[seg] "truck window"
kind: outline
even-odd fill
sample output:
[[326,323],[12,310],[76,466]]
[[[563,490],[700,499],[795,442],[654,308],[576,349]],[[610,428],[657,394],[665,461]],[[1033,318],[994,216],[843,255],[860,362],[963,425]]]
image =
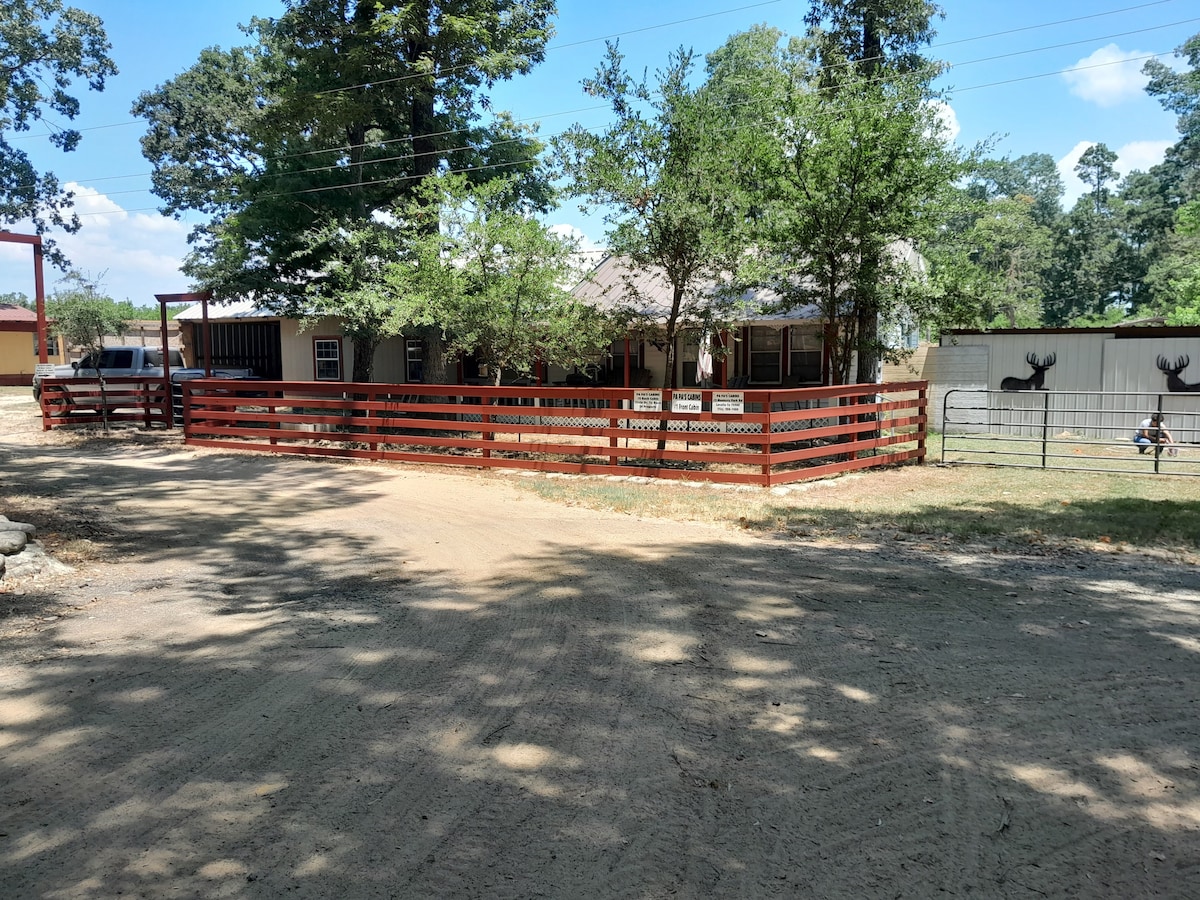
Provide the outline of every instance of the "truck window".
[[104,350],[100,355],[100,368],[107,369],[131,369],[133,365],[133,351],[129,349],[114,349],[112,350]]
[[[163,364],[163,355],[161,349],[153,348],[144,350],[145,365],[149,367],[161,367]],[[185,367],[180,350],[171,349],[169,355],[169,361],[172,369],[180,369]]]
[[79,364],[79,369],[93,369],[97,367],[97,359],[99,369],[131,369],[133,364],[133,351],[128,349],[107,349],[98,354],[89,354],[82,359]]

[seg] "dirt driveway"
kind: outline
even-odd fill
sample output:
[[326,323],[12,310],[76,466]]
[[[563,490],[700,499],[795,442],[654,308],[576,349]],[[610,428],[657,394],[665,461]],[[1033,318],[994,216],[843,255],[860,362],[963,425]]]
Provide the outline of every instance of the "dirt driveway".
[[818,544],[549,505],[502,476],[195,452],[160,438],[87,443],[27,427],[32,408],[11,401],[0,415],[0,513],[41,524],[47,545],[78,567],[73,574],[0,586],[0,896],[16,898],[302,898],[1099,897],[1200,897],[1200,580],[1192,566],[1134,556],[1008,555],[968,548],[935,556],[908,544]]

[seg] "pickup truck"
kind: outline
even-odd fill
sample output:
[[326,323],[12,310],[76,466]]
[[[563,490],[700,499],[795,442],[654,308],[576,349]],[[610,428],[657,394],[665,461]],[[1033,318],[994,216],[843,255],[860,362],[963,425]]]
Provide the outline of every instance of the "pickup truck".
[[[102,373],[105,378],[120,377],[161,377],[163,373],[163,354],[161,349],[136,346],[118,346],[104,349],[97,354],[89,354],[82,359],[69,365],[55,367],[52,378],[64,378],[95,379]],[[205,377],[204,369],[185,367],[180,350],[170,349],[169,354],[170,376],[172,383]],[[252,369],[223,368],[213,370],[213,378],[246,379],[254,377]],[[40,401],[42,376],[35,375],[33,381],[33,396]],[[111,406],[120,405],[121,397],[110,397],[106,405]]]

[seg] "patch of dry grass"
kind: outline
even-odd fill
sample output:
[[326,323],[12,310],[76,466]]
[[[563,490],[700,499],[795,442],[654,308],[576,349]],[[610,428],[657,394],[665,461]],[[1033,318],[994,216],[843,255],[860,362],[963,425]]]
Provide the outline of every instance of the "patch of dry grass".
[[[711,486],[569,478],[522,478],[521,485],[550,500],[634,515],[720,523],[756,530],[788,533],[809,539],[850,539],[867,534],[902,539],[916,535],[954,541],[1032,544],[1066,542],[1111,548],[1152,549],[1193,556],[1200,547],[1200,479],[1180,477],[927,464],[907,466],[803,483],[785,491],[723,489]],[[929,459],[937,460],[940,449],[933,439]]]

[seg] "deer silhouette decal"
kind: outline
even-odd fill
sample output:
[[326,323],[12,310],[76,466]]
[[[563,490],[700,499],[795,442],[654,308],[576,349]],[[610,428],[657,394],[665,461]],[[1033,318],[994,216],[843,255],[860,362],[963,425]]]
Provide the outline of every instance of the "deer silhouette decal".
[[1028,378],[1006,377],[1001,381],[1001,391],[1044,390],[1045,372],[1056,363],[1056,353],[1051,353],[1041,361],[1033,352],[1026,355],[1026,361],[1035,370]]
[[1167,376],[1167,387],[1169,392],[1200,392],[1200,382],[1191,384],[1185,383],[1180,377],[1180,373],[1190,364],[1190,357],[1186,355],[1179,356],[1175,361],[1174,367],[1172,367],[1167,357],[1160,355],[1157,359],[1157,368]]

